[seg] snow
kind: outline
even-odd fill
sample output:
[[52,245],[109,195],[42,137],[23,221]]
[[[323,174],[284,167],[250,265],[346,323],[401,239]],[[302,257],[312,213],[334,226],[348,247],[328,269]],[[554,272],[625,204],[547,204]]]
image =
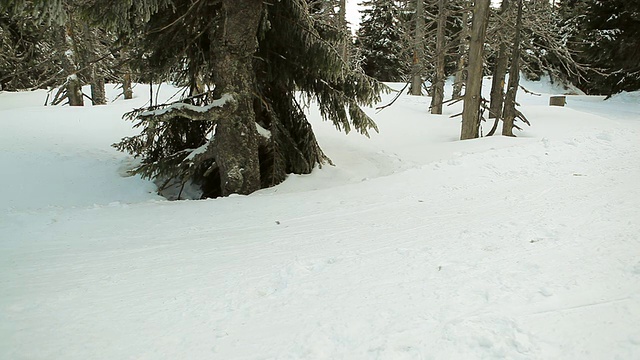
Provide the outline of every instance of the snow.
[[[136,132],[120,115],[144,104],[149,90],[138,84],[134,100],[118,100],[107,106],[43,107],[45,92],[0,93],[0,276],[0,359],[449,359],[640,359],[640,192],[640,93],[624,93],[604,102],[602,98],[568,94],[567,107],[548,107],[549,96],[565,92],[540,83],[525,83],[542,96],[519,93],[519,102],[532,124],[515,138],[493,137],[459,142],[460,119],[448,117],[460,112],[461,103],[445,108],[442,116],[427,114],[430,98],[402,95],[396,104],[379,113],[367,109],[381,129],[369,139],[354,133],[345,136],[320,118],[314,106],[308,111],[321,146],[337,166],[324,166],[309,175],[292,175],[281,185],[252,194],[212,200],[169,202],[156,195],[152,183],[133,176],[122,177],[136,162],[109,145]],[[164,85],[160,98],[167,98],[175,91]]]
[[191,111],[200,113],[204,113],[214,108],[218,107],[222,107],[228,102],[233,100],[233,96],[230,94],[223,94],[220,99],[213,100],[209,105],[205,106],[199,106],[186,103],[177,102],[165,107],[155,110],[145,111],[140,115],[143,117],[157,115],[161,115],[166,113],[175,109],[185,109]]

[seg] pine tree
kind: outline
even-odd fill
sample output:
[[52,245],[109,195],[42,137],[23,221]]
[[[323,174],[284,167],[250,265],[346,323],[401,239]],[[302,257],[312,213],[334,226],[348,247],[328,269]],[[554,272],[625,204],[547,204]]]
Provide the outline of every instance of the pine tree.
[[212,2],[146,0],[132,8],[124,4],[108,6],[96,1],[88,10],[109,20],[112,27],[132,34],[145,65],[154,72],[155,81],[172,78],[194,89],[194,84],[201,83],[214,88],[209,92],[190,91],[192,95],[174,104],[164,104],[151,109],[142,109],[129,115],[142,130],[140,135],[125,139],[115,146],[142,158],[142,165],[132,171],[167,184],[176,183],[180,186],[189,183],[200,188],[203,197],[224,196],[233,193],[245,194],[281,182],[288,173],[309,173],[316,166],[329,161],[319,147],[299,101],[317,100],[322,117],[333,122],[336,127],[347,132],[352,128],[366,135],[377,127],[359,106],[377,101],[384,86],[351,67],[338,50],[340,44],[345,42],[344,32],[320,13],[313,14],[306,0],[285,0],[268,4],[252,0]]
[[401,81],[407,70],[407,65],[403,55],[403,44],[404,36],[400,21],[400,8],[395,0],[367,0],[362,3],[362,19],[357,34],[356,46],[360,49],[363,58],[361,66],[366,74],[381,81]]
[[590,72],[587,87],[590,92],[596,92],[611,95],[623,91],[630,91],[640,89],[640,36],[640,2],[636,1],[616,0],[589,0],[580,24],[584,30],[583,39],[587,46],[583,47],[585,58],[593,67],[600,69],[600,73],[596,72]]

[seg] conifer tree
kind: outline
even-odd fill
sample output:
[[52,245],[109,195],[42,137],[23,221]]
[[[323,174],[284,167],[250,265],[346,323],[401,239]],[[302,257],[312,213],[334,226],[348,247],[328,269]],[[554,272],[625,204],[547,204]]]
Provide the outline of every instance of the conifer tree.
[[588,82],[586,86],[589,91],[610,95],[623,91],[630,91],[640,89],[640,36],[640,2],[623,0],[587,0],[585,12],[581,18],[580,26],[584,32],[581,40],[587,45],[583,48],[585,59],[595,68],[599,68],[600,72],[590,72]]
[[125,139],[115,146],[142,158],[142,165],[132,171],[167,184],[193,185],[201,191],[202,197],[224,196],[233,193],[245,194],[281,182],[288,173],[309,173],[316,166],[329,161],[320,148],[303,111],[300,99],[317,101],[322,116],[343,131],[357,130],[365,135],[377,126],[358,106],[376,101],[383,85],[352,68],[339,51],[339,45],[345,42],[344,32],[322,14],[322,6],[316,17],[306,0],[285,0],[268,4],[251,0],[236,1],[228,0],[208,2],[145,0],[132,7],[123,2],[109,7],[96,0],[88,10],[109,20],[110,26],[131,34],[130,38],[140,40],[136,47],[157,78],[182,80],[184,84],[202,83],[214,89],[210,92],[191,91],[192,96],[172,104],[163,104],[150,109],[141,109],[129,115],[142,130],[140,135]]
[[367,0],[362,3],[362,19],[357,34],[356,45],[359,49],[363,58],[361,66],[366,74],[381,81],[401,81],[407,70],[407,64],[403,56],[403,43],[404,37],[400,23],[400,8],[395,0]]

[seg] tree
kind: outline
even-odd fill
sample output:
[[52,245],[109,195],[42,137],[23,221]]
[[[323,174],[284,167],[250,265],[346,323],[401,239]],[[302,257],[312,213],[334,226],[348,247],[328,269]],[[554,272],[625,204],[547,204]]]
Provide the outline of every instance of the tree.
[[414,20],[415,24],[413,42],[412,46],[413,50],[413,56],[411,72],[411,87],[410,91],[412,95],[422,95],[423,73],[424,68],[423,64],[424,58],[425,23],[424,16],[424,0],[415,0],[415,7]]
[[463,0],[460,11],[461,15],[460,18],[460,30],[457,37],[458,47],[457,52],[458,52],[454,83],[453,86],[452,99],[456,99],[461,98],[462,89],[465,81],[465,73],[464,71],[467,64],[468,41],[469,33],[469,19],[470,15],[469,8],[469,4],[468,0]]
[[381,81],[401,81],[407,67],[403,54],[403,31],[400,25],[400,9],[395,0],[368,0],[363,2],[362,19],[357,34],[356,46],[360,49],[363,58],[361,66],[366,74]]
[[519,86],[520,72],[521,36],[522,26],[523,0],[518,0],[517,11],[517,16],[515,26],[515,31],[511,61],[509,72],[509,80],[504,105],[504,115],[502,135],[507,136],[514,136],[513,132],[515,117],[516,119],[516,101],[517,91]]
[[[497,56],[494,65],[492,75],[492,83],[490,95],[490,109],[489,118],[495,118],[494,126],[488,134],[490,136],[495,132],[499,120],[502,116],[502,111],[504,96],[504,87],[509,59],[508,46],[508,41],[505,36],[510,32],[500,31],[496,31],[499,43]],[[501,6],[497,16],[500,18],[496,21],[500,24],[497,28],[504,29],[504,24],[506,21],[507,10],[509,9],[510,1],[508,0],[502,0]]]
[[61,67],[60,59],[57,55],[55,43],[55,32],[52,26],[43,23],[32,14],[31,8],[27,8],[20,12],[3,11],[0,4],[0,89],[11,91],[42,87],[46,80],[56,76]]
[[476,0],[473,10],[473,16],[469,49],[469,57],[468,74],[464,99],[462,118],[461,140],[470,139],[479,137],[480,117],[481,119],[480,109],[482,98],[481,91],[483,71],[483,50],[489,12],[490,0]]
[[432,83],[431,94],[432,98],[431,105],[431,114],[442,114],[442,106],[444,99],[445,66],[446,50],[446,41],[445,34],[447,22],[448,10],[448,0],[438,0],[437,34],[436,37],[435,62],[435,72],[432,78]]
[[305,0],[285,0],[268,4],[252,0],[211,2],[175,1],[171,4],[148,0],[133,9],[123,5],[108,7],[97,0],[89,10],[106,16],[112,26],[136,34],[147,34],[136,47],[147,56],[147,62],[157,76],[179,77],[194,85],[196,76],[205,84],[213,86],[213,91],[188,97],[179,102],[140,110],[130,114],[142,129],[141,135],[123,139],[116,147],[142,158],[142,165],[132,172],[167,183],[192,184],[200,189],[203,197],[224,196],[233,193],[245,194],[281,182],[288,173],[308,173],[328,160],[318,145],[310,125],[306,119],[299,100],[317,100],[322,117],[332,121],[338,129],[349,131],[353,128],[366,135],[376,125],[358,106],[375,102],[384,86],[353,68],[342,57],[338,46],[345,41],[343,32],[323,16],[315,16]]
[[630,91],[640,89],[640,46],[640,2],[636,1],[614,0],[588,0],[579,24],[583,31],[582,35],[584,56],[593,68],[599,69],[599,71],[591,71],[588,75],[588,81],[585,85],[588,91],[610,95],[623,91]]

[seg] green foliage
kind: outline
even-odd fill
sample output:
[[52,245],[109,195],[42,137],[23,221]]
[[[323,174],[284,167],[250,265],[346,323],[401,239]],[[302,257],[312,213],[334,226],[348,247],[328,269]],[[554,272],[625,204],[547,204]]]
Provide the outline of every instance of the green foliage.
[[640,36],[640,2],[636,1],[614,0],[589,0],[587,4],[584,15],[580,23],[586,45],[583,50],[585,59],[591,63],[593,67],[604,70],[604,76],[595,72],[590,74],[588,87],[591,92],[598,92],[611,95],[623,91],[640,90]]
[[126,114],[124,118],[136,122],[133,128],[141,128],[141,134],[123,139],[115,145],[116,149],[134,154],[141,159],[140,165],[132,170],[132,173],[139,174],[144,178],[158,180],[159,192],[176,183],[183,184],[189,181],[201,183],[205,173],[211,165],[213,158],[204,156],[188,157],[192,152],[206,145],[213,132],[213,124],[208,122],[194,121],[179,117],[170,122],[155,121],[153,117],[138,117],[142,113],[153,110],[158,110],[168,105],[163,105],[150,108],[138,109]]
[[403,76],[408,72],[408,62],[404,52],[403,41],[405,37],[400,21],[401,9],[395,0],[368,0],[363,2],[362,20],[357,33],[356,45],[360,50],[363,57],[362,68],[367,75],[382,81],[402,81]]
[[[372,129],[377,131],[376,125],[359,106],[374,104],[386,87],[350,65],[337,50],[337,45],[345,42],[345,32],[323,13],[312,14],[305,0],[282,0],[267,5],[257,38],[258,50],[254,57],[255,85],[254,109],[256,125],[267,131],[268,135],[259,137],[259,157],[262,187],[272,186],[284,180],[287,173],[310,173],[315,166],[328,161],[317,142],[300,103],[315,100],[324,119],[330,121],[340,130],[348,132],[353,129],[365,135]],[[214,87],[217,38],[217,32],[224,18],[218,2],[176,0],[171,5],[143,9],[152,12],[147,23],[128,27],[132,47],[137,49],[142,62],[134,63],[134,67],[152,74],[154,80],[171,79],[190,88],[190,95],[200,92],[199,84]],[[193,150],[211,144],[210,138],[215,137],[214,122],[192,121],[186,118],[175,117],[165,122],[157,121],[152,117],[140,117],[141,110],[129,115],[142,130],[140,135],[124,139],[115,147],[141,158],[142,164],[132,172],[164,182],[190,182],[200,186],[204,197],[220,196],[219,174],[215,160],[215,149],[194,157],[189,157]],[[125,18],[135,19],[131,12],[141,11],[132,7],[125,10]],[[114,17],[125,8],[119,8],[106,18]],[[206,105],[211,99],[207,95],[199,105]],[[96,2],[93,10],[100,9]]]
[[0,84],[3,90],[20,90],[39,86],[45,81],[60,71],[60,63],[55,54],[55,45],[52,40],[53,34],[51,27],[31,16],[5,13],[0,13]]

